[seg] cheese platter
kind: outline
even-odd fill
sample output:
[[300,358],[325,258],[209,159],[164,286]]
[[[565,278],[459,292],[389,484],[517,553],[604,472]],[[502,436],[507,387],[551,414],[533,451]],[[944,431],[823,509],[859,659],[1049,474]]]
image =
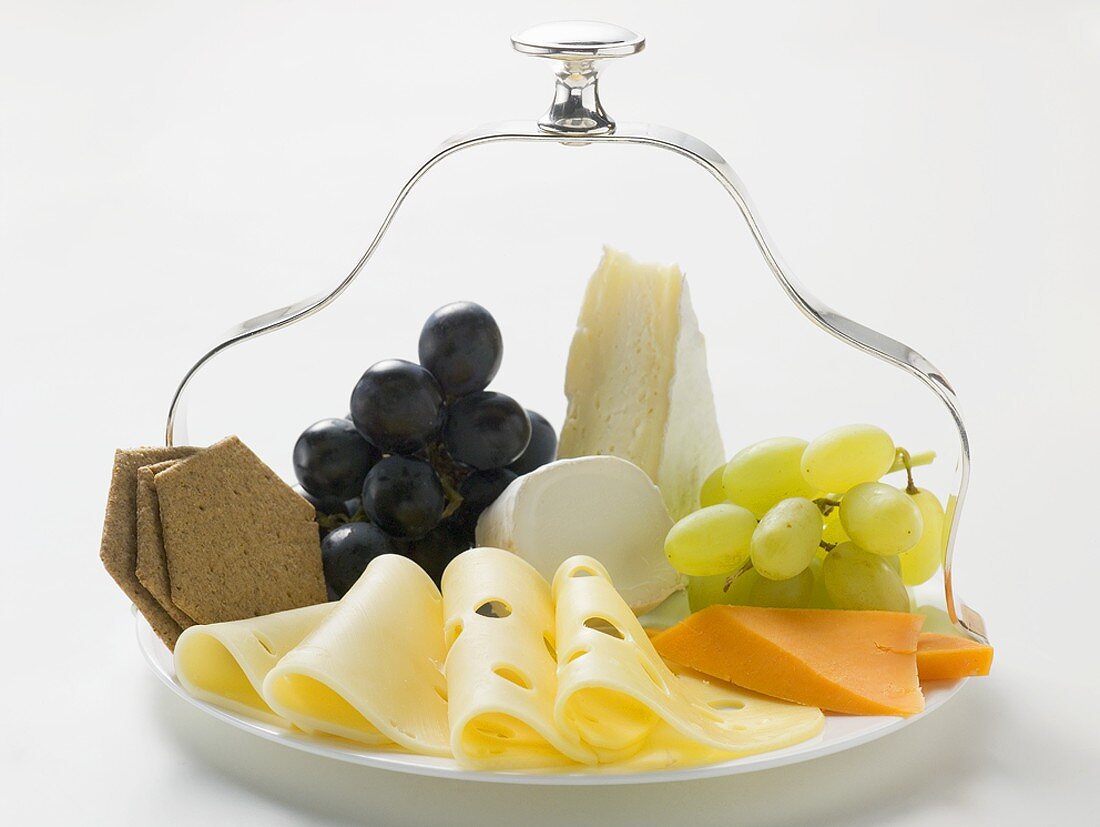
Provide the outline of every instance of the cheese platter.
[[[954,391],[938,369],[911,348],[837,314],[795,281],[776,253],[736,176],[717,152],[689,135],[646,124],[616,124],[598,96],[598,61],[637,54],[646,41],[631,31],[607,24],[568,22],[535,27],[512,38],[517,51],[556,62],[555,100],[540,121],[491,124],[448,140],[409,178],[361,260],[332,292],[245,321],[187,371],[170,404],[164,446],[117,450],[100,547],[104,567],[135,605],[140,649],[157,676],[186,701],[224,722],[290,747],[383,769],[472,780],[557,784],[643,783],[741,773],[819,757],[887,735],[941,707],[972,677],[988,675],[994,655],[981,617],[958,598],[950,564],[969,473],[969,446]],[[336,300],[363,271],[408,193],[431,168],[462,148],[500,141],[635,144],[673,152],[707,169],[733,199],[779,286],[806,317],[836,338],[905,370],[937,395],[959,435],[956,487],[943,493],[917,484],[938,455],[873,424],[807,421],[805,433],[727,446],[710,380],[706,344],[685,274],[676,264],[643,262],[608,245],[587,282],[563,373],[567,412],[559,426],[493,385],[504,357],[504,336],[490,308],[464,299],[440,306],[422,323],[414,361],[373,354],[349,388],[346,414],[331,410],[286,441],[295,481],[285,480],[233,433],[210,445],[187,445],[186,400],[194,376],[223,351],[312,316]]]

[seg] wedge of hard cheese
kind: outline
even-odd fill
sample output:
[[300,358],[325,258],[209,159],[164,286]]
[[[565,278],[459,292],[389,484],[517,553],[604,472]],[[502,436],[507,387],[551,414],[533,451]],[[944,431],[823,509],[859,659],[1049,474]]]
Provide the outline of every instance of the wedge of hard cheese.
[[569,354],[565,387],[568,403],[567,417],[561,431],[558,456],[564,458],[602,454],[618,456],[639,466],[659,488],[674,520],[698,508],[698,494],[705,477],[725,459],[707,367],[705,344],[690,299],[686,280],[678,267],[642,264],[611,248],[605,248],[603,258],[588,285]]
[[940,680],[954,680],[966,677],[988,675],[993,657],[993,647],[968,639],[953,635],[934,633],[923,633],[919,636],[916,654],[917,671],[921,681]]
[[924,701],[919,687],[916,664],[917,640],[923,616],[897,612],[759,608],[718,604],[696,613],[655,638],[654,645],[663,658],[760,693],[837,712],[871,715],[910,715],[923,711]]

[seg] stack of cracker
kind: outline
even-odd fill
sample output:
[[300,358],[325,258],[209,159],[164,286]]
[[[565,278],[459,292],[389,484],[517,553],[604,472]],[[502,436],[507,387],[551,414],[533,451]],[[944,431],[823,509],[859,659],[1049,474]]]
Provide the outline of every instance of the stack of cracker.
[[243,619],[327,601],[315,510],[234,436],[206,448],[143,448],[116,452],[101,547],[103,565],[170,649],[187,626]]

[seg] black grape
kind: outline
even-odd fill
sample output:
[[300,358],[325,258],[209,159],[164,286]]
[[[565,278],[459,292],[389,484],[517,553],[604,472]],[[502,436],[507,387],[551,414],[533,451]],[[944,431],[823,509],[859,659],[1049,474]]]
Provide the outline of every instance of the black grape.
[[451,457],[458,462],[482,470],[506,466],[521,456],[530,441],[532,428],[526,412],[515,400],[501,393],[481,391],[457,399],[448,406],[447,421],[444,430],[444,443]]
[[456,515],[463,521],[475,524],[482,511],[492,504],[517,476],[513,471],[503,468],[498,468],[474,472],[464,479],[459,488],[462,503]]
[[372,468],[363,485],[362,504],[366,515],[385,532],[395,538],[409,539],[424,536],[439,523],[446,506],[446,497],[438,476],[430,464],[422,460],[395,455],[384,458]]
[[362,522],[354,522],[339,526],[328,533],[321,543],[322,561],[326,582],[336,598],[342,597],[354,584],[371,560],[383,554],[400,553],[398,546],[390,537],[375,525]]
[[354,497],[359,493],[366,474],[381,456],[377,449],[367,442],[352,423],[344,419],[331,418],[318,421],[305,430],[299,437],[293,449],[293,465],[295,474],[304,489],[318,499],[336,499],[343,500]]
[[319,498],[314,496],[304,489],[299,483],[291,488],[313,506],[319,516],[329,516],[337,514],[347,516],[355,512],[348,511],[348,502],[334,497]]
[[456,302],[440,308],[431,315],[423,326],[419,341],[419,362],[432,373],[447,396],[453,398],[484,390],[495,376],[501,364],[503,352],[502,336],[496,321],[484,307],[472,302]]
[[506,467],[518,475],[526,474],[554,460],[556,456],[557,446],[557,436],[553,427],[545,417],[538,413],[528,409],[527,413],[532,425],[532,435],[527,447],[519,458]]
[[443,394],[438,384],[429,371],[420,366],[404,360],[392,359],[376,363],[363,374],[352,392],[350,403],[352,421],[361,434],[384,453],[412,454],[418,451],[438,436],[444,417]]
[[459,525],[450,520],[441,523],[424,537],[405,543],[405,554],[419,564],[431,577],[436,584],[440,585],[443,571],[453,558],[473,546],[473,539],[464,526]]

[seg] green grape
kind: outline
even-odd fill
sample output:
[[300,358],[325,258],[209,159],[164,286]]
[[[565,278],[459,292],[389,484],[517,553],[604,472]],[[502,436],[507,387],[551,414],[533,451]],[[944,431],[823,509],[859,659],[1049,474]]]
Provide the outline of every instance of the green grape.
[[734,579],[729,589],[724,591],[725,584],[728,578],[727,574],[699,577],[689,577],[687,590],[690,612],[696,612],[711,605],[746,605],[753,585],[760,579],[751,569]]
[[[838,507],[833,507],[823,519],[824,525],[822,539],[827,543],[834,545],[838,545],[850,539],[842,526],[840,519],[840,511]],[[833,499],[839,499],[839,497],[833,497]]]
[[722,603],[722,590],[726,577],[721,575],[702,577],[689,577],[687,583],[687,592],[689,608],[692,613],[699,611],[709,606]]
[[725,469],[724,464],[710,472],[703,484],[700,491],[700,508],[723,503],[727,501],[723,484],[723,477]]
[[921,605],[916,608],[916,612],[925,615],[925,620],[921,628],[922,633],[929,632],[957,636],[962,636],[959,630],[955,627],[946,611],[938,607],[927,605]]
[[775,580],[785,580],[801,574],[815,557],[822,537],[822,519],[820,509],[811,501],[801,496],[782,500],[765,514],[753,533],[751,541],[751,555],[754,569],[763,577]]
[[746,509],[729,503],[723,503],[698,510],[679,520],[668,533],[665,542],[665,553],[673,567],[684,574],[699,576],[717,575],[734,571],[749,559],[750,545],[757,522],[752,513]]
[[877,480],[891,469],[896,452],[892,438],[883,430],[874,425],[856,424],[835,428],[818,437],[808,444],[801,458],[801,471],[808,484],[819,490],[844,492],[861,483]]
[[882,556],[870,553],[849,542],[841,545],[831,551],[822,565],[822,569],[825,587],[835,606],[840,609],[898,611],[907,613],[910,609],[910,598],[900,576]]
[[920,508],[904,492],[887,484],[876,482],[864,482],[850,489],[843,497],[839,508],[842,527],[855,544],[866,551],[883,555],[893,555],[909,550],[920,540],[923,525]]
[[806,568],[796,576],[782,580],[774,580],[763,577],[757,577],[748,595],[748,605],[763,607],[786,608],[804,608],[809,605],[814,589],[814,576],[810,568]]
[[944,552],[943,539],[944,510],[938,499],[930,492],[918,489],[915,493],[907,494],[916,504],[921,514],[923,527],[920,539],[911,549],[899,555],[900,559],[902,579],[906,585],[918,585],[925,582],[933,576],[941,564]]
[[803,478],[800,466],[802,454],[807,444],[804,440],[792,438],[775,438],[759,442],[737,453],[726,465],[723,475],[723,483],[726,499],[747,508],[760,518],[774,505],[784,499],[794,497],[814,497],[817,493]]
[[807,608],[826,609],[832,609],[836,608],[825,587],[823,572],[823,558],[815,557],[808,568],[814,578],[813,587],[810,598],[807,604]]

